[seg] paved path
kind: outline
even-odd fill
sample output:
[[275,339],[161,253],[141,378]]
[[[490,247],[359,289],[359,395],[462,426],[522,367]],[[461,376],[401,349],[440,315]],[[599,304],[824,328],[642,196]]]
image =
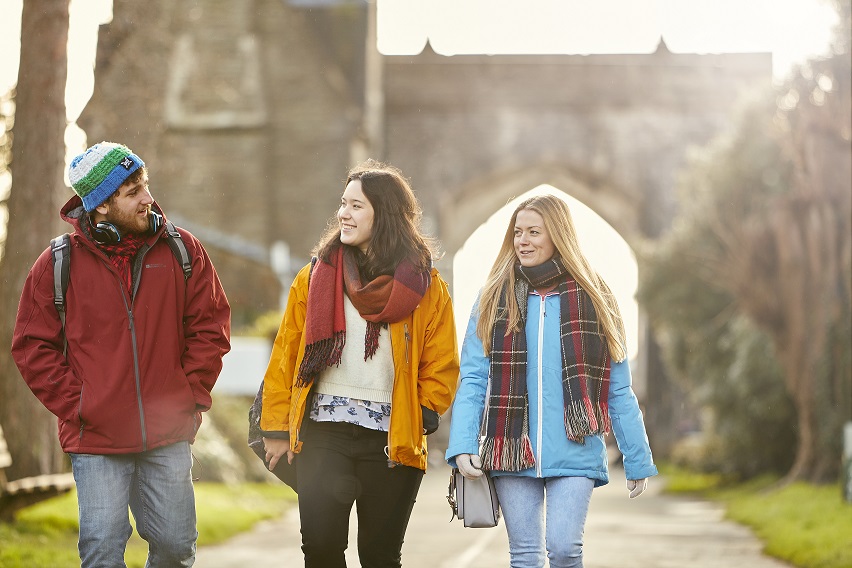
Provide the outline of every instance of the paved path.
[[[610,484],[594,491],[586,529],[584,553],[586,568],[784,568],[788,565],[761,555],[760,544],[747,528],[722,519],[722,509],[714,504],[690,498],[660,494],[662,480],[653,477],[648,491],[636,500],[628,500],[622,470],[613,468]],[[492,568],[508,566],[508,542],[503,523],[493,529],[464,529],[459,521],[448,522],[450,516],[445,497],[449,472],[446,466],[431,467],[424,479],[409,527],[403,550],[403,565],[407,568]],[[199,549],[196,564],[199,568],[302,567],[298,514],[295,507],[278,520],[262,523],[252,531],[238,536],[223,544]],[[347,555],[348,568],[359,568],[353,530]]]

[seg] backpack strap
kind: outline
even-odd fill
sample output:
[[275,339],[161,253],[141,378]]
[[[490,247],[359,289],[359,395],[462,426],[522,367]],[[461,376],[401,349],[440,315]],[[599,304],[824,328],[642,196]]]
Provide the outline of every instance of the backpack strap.
[[314,267],[318,261],[318,257],[314,256],[311,257],[311,258],[309,274],[309,278],[308,282],[310,283],[310,281]]
[[165,234],[167,238],[167,243],[176,258],[181,265],[184,275],[185,281],[191,277],[192,273],[192,269],[191,260],[185,244],[175,226],[171,221],[166,221]]
[[70,276],[70,235],[66,233],[52,239],[50,244],[53,261],[54,289],[54,304],[59,314],[61,322],[65,344],[65,348],[67,348],[67,340],[64,336],[66,318],[65,305],[65,295],[69,284]]

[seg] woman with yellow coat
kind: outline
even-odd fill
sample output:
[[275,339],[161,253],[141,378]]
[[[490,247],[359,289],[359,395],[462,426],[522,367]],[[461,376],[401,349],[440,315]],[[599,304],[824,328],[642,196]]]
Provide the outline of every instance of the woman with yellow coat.
[[316,247],[314,262],[301,270],[291,286],[287,306],[264,380],[263,407],[260,424],[270,470],[283,458],[296,465],[303,551],[307,568],[344,567],[351,507],[357,507],[359,556],[362,567],[400,567],[403,538],[427,463],[426,435],[437,429],[439,416],[448,409],[457,386],[459,364],[452,307],[447,285],[432,266],[433,244],[419,229],[420,208],[409,184],[398,169],[370,160],[350,170],[336,218]]

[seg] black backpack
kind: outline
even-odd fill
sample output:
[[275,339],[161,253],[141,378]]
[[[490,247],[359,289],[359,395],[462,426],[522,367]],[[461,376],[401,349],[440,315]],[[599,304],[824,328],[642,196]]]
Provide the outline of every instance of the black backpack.
[[[70,235],[66,233],[51,240],[50,246],[53,259],[54,289],[54,303],[59,314],[62,325],[63,332],[65,327],[65,295],[70,281]],[[182,267],[185,281],[191,277],[192,273],[191,261],[186,247],[179,233],[172,222],[168,221],[165,224],[165,234],[167,238],[167,244]]]

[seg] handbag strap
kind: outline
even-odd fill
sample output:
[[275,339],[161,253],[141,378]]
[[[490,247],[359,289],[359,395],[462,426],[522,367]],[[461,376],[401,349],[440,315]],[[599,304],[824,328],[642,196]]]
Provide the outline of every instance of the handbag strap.
[[458,504],[456,498],[457,493],[456,478],[456,474],[460,471],[456,468],[453,468],[450,474],[449,481],[448,490],[446,498],[451,508],[451,514],[450,523],[453,519],[458,517]]

